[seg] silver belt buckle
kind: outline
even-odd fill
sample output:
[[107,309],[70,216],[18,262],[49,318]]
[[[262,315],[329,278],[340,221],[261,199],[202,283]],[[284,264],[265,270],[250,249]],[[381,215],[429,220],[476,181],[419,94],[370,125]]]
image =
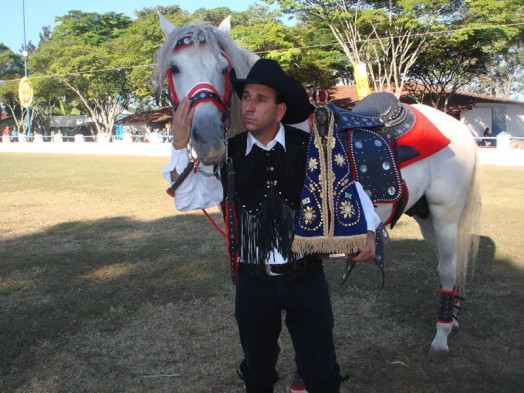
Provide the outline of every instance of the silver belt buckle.
[[267,274],[271,277],[275,277],[283,275],[285,273],[274,273],[271,269],[271,265],[269,264],[265,264],[265,269]]

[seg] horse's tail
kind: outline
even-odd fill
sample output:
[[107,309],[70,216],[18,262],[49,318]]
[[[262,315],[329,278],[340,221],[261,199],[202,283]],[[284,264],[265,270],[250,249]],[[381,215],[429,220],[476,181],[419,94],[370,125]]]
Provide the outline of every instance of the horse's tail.
[[474,271],[474,266],[477,258],[479,243],[479,237],[478,230],[480,222],[480,213],[482,205],[481,196],[481,175],[478,149],[475,147],[475,160],[465,205],[460,218],[458,231],[457,252],[458,259],[457,264],[457,281],[463,291],[465,288],[466,277],[469,263],[472,262]]

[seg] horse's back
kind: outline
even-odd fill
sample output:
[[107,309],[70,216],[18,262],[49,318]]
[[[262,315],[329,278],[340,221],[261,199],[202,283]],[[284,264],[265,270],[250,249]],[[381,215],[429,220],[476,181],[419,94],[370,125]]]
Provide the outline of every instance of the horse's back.
[[[431,205],[444,207],[450,209],[449,213],[460,213],[477,164],[477,158],[476,154],[477,148],[473,137],[467,126],[456,119],[434,108],[424,105],[414,105],[414,107],[430,120],[443,135],[450,139],[449,145],[431,156],[414,164],[414,168],[406,167],[403,175],[409,187],[417,188],[417,183],[425,185],[425,190],[419,190],[418,193],[423,192]],[[453,212],[452,206],[456,206],[457,211]],[[419,176],[427,177],[422,181]],[[417,174],[414,176],[410,176],[412,172]]]
[[[458,198],[468,188],[475,163],[475,152],[476,146],[474,140],[466,126],[456,119],[436,109],[429,106],[417,104],[412,106],[425,117],[450,141],[449,145],[430,156],[410,164],[402,169],[402,177],[406,184],[409,191],[406,209],[412,207],[422,196],[426,196],[429,203],[445,205],[449,205],[449,199]],[[379,215],[387,217],[387,213],[380,211]],[[388,210],[384,208],[378,210]]]
[[451,141],[448,147],[450,149],[459,157],[466,158],[472,158],[475,154],[476,148],[476,144],[472,134],[468,127],[463,123],[451,116],[441,111],[429,106],[420,104],[417,104],[412,106],[414,107],[431,121],[439,131]]

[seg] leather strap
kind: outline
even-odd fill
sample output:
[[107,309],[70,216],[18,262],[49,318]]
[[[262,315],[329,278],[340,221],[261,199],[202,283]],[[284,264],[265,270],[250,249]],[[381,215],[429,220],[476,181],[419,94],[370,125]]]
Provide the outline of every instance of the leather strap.
[[224,192],[225,196],[225,216],[229,258],[230,270],[230,275],[234,286],[236,283],[236,278],[238,274],[238,223],[234,203],[234,184],[235,172],[232,159],[228,156],[226,160],[227,182]]

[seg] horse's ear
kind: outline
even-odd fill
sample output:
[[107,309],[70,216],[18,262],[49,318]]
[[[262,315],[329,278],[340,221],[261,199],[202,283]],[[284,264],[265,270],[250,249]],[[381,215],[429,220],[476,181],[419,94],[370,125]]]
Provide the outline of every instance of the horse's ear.
[[159,17],[159,20],[161,29],[167,37],[176,27],[177,26],[175,26],[165,18],[162,14],[158,13]]
[[230,33],[231,27],[231,16],[228,16],[222,21],[218,27],[218,29],[228,34]]

